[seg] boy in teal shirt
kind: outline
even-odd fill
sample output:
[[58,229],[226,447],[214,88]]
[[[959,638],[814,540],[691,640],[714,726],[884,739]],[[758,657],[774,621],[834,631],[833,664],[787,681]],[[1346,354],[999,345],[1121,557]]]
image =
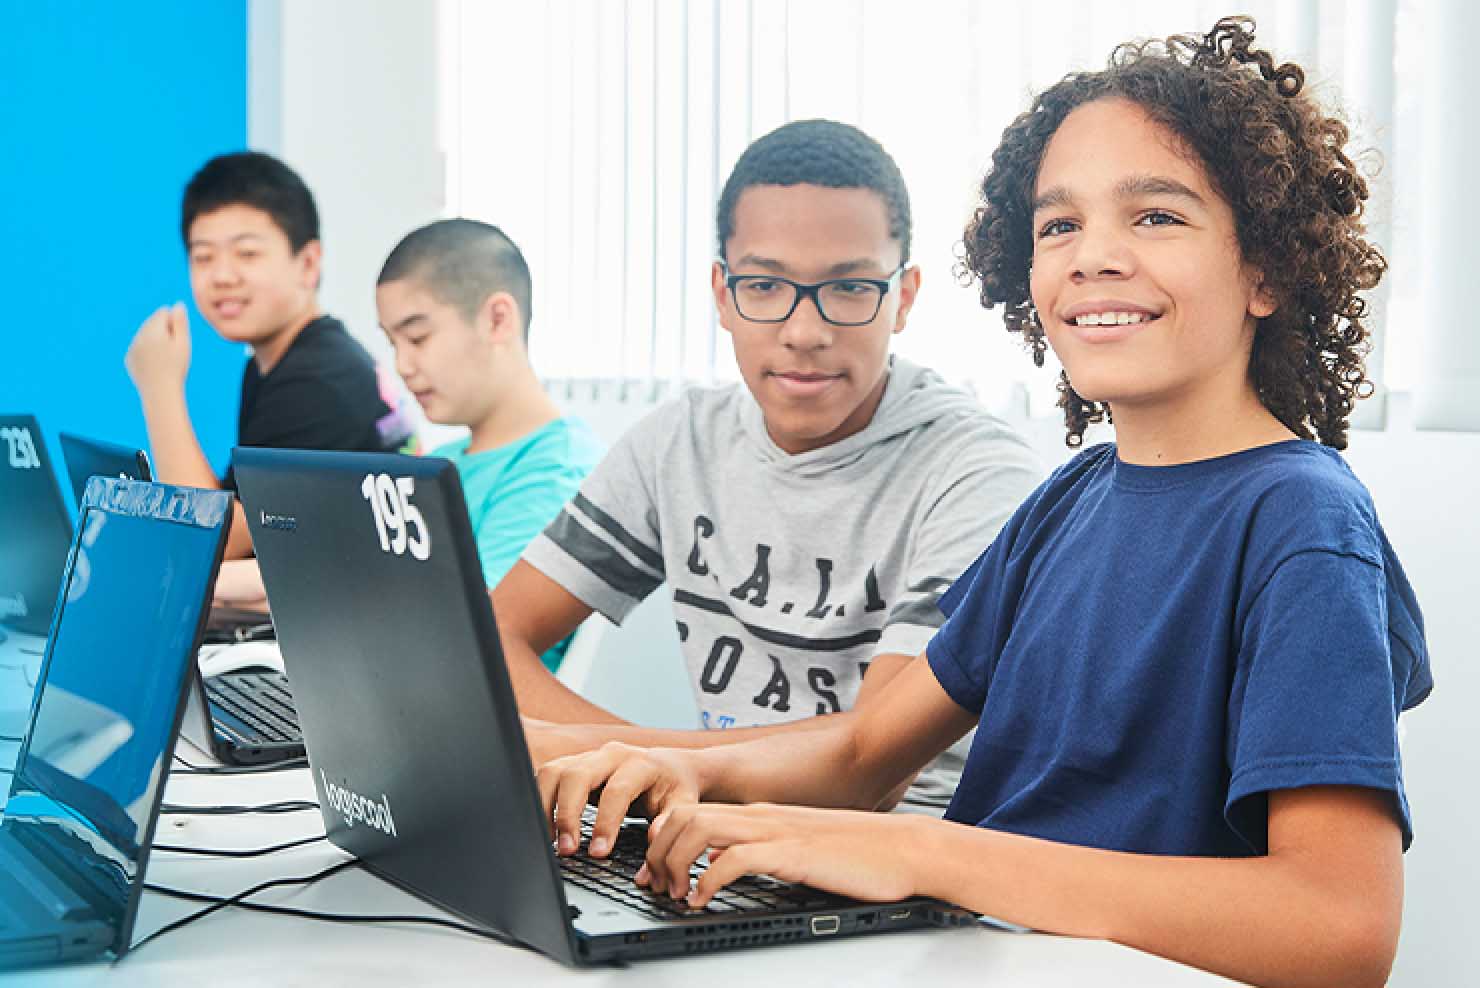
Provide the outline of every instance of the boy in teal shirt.
[[[377,282],[376,301],[381,326],[394,347],[397,371],[432,422],[469,426],[470,436],[432,451],[457,464],[487,586],[493,587],[513,565],[527,544],[558,514],[602,455],[601,443],[581,420],[563,417],[530,367],[527,348],[531,287],[528,267],[518,247],[495,226],[471,220],[456,219],[434,222],[407,235],[388,256]],[[568,638],[540,656],[552,672],[564,656]]]

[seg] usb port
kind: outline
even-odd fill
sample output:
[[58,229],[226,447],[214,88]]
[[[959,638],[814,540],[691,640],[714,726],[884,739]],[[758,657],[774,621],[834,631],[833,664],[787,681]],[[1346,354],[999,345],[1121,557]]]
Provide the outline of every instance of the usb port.
[[888,915],[889,921],[900,921],[910,917],[912,910],[909,907],[892,910]]
[[820,936],[836,934],[840,928],[840,918],[834,915],[813,917],[810,922],[811,933],[815,936]]

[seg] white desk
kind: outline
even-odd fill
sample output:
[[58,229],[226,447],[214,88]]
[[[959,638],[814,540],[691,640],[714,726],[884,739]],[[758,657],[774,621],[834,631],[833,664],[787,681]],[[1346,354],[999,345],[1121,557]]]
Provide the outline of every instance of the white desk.
[[[1001,985],[1016,988],[1078,988],[1085,985],[1151,988],[1228,985],[1232,982],[1111,943],[979,929],[935,930],[640,962],[624,968],[569,969],[541,955],[435,927],[349,926],[227,909],[152,942],[114,968],[104,962],[0,976],[0,985],[90,986],[231,985],[573,984],[687,988],[732,985],[847,984],[851,986],[929,986]],[[312,874],[344,858],[340,851],[324,842],[258,859],[211,859],[156,851],[147,870],[151,883],[228,895],[274,877]],[[162,818],[155,843],[222,848],[263,847],[323,832],[316,811],[281,815]],[[259,900],[339,912],[443,914],[361,870],[350,870],[309,888],[271,890]],[[303,769],[256,776],[172,776],[165,801],[190,805],[247,804],[315,797],[309,774]],[[199,906],[146,893],[135,933],[136,940]],[[200,764],[201,754],[182,744],[182,754]]]

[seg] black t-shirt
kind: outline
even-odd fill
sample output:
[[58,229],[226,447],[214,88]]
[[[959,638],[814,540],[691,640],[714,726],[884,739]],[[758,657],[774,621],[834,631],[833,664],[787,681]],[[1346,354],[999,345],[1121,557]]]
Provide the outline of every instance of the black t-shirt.
[[[238,429],[238,446],[374,452],[390,452],[402,448],[413,433],[408,417],[392,403],[398,391],[388,380],[382,389],[379,369],[363,346],[350,336],[340,321],[323,315],[306,326],[268,374],[262,375],[254,358],[248,360],[243,374]],[[235,491],[233,470],[228,470],[222,486]]]

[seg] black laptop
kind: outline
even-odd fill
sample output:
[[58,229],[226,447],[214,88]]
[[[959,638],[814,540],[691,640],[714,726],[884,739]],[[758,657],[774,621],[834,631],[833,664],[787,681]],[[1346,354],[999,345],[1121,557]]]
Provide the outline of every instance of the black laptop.
[[275,671],[243,671],[203,677],[198,667],[192,673],[188,690],[187,707],[181,730],[182,736],[197,748],[226,764],[238,766],[265,765],[304,757],[305,749],[293,696],[286,676]]
[[129,946],[168,765],[230,518],[231,496],[227,493],[100,478],[88,484],[51,625],[43,665],[0,826],[0,970],[125,952]]
[[238,449],[235,473],[277,622],[284,660],[293,681],[313,775],[330,839],[384,878],[456,914],[520,940],[570,965],[973,922],[971,914],[925,898],[890,904],[865,903],[760,877],[737,881],[707,909],[697,912],[634,885],[632,878],[646,848],[641,826],[625,828],[614,859],[559,858],[553,853],[456,470],[447,460],[389,455]]
[[[147,481],[153,479],[149,457],[145,450],[62,432],[59,437],[69,479],[79,503],[87,480],[94,475],[121,477]],[[273,639],[275,632],[267,611],[224,605],[213,604],[209,612],[205,639],[207,643],[224,644]]]
[[0,638],[5,626],[32,635],[46,634],[72,537],[71,521],[36,418],[29,415],[0,415],[0,517],[4,532],[0,542]]
[[153,479],[148,454],[144,450],[81,436],[63,431],[59,436],[64,461],[77,504],[81,506],[88,480],[94,476],[100,476],[149,481]]

